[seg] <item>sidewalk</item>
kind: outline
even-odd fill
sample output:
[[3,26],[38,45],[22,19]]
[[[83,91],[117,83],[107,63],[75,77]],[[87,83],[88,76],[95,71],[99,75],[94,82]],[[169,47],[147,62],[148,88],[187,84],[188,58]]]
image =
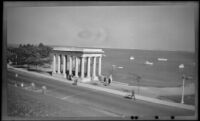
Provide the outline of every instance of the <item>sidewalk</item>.
[[[153,103],[154,103],[170,106],[186,109],[191,110],[195,110],[195,106],[189,105],[178,103],[170,102],[157,99],[149,97],[138,95],[137,94],[135,95],[136,99],[146,101]],[[108,87],[104,87],[96,85],[94,85],[87,83],[78,83],[78,86],[84,87],[100,91],[108,92],[109,93],[119,95],[124,97],[128,95],[129,94],[130,94],[129,92],[125,92],[117,90],[111,89],[110,89],[108,85]],[[23,72],[29,73],[32,74],[39,76],[45,77],[48,78],[53,79],[64,82],[71,84],[73,83],[73,81],[69,81],[65,79],[58,78],[48,75],[42,74],[35,72],[31,72],[23,69],[11,67],[12,66],[7,66],[7,68],[9,68]]]

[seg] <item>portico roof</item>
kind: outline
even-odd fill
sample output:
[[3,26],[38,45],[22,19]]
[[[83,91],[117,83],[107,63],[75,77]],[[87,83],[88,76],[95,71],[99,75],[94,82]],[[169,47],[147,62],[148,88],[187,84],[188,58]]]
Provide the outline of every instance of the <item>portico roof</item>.
[[54,47],[53,50],[56,51],[72,52],[76,52],[87,53],[103,53],[105,52],[101,49],[95,48],[91,48],[77,47]]

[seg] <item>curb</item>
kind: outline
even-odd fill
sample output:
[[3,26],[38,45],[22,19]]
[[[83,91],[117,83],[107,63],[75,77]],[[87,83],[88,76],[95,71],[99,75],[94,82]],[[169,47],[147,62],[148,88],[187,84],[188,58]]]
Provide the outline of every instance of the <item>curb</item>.
[[[182,104],[178,103],[170,102],[157,99],[143,96],[135,94],[136,99],[137,99],[150,102],[164,105],[175,107],[191,110],[195,110],[195,106],[191,105]],[[114,94],[122,96],[126,96],[130,93],[126,93],[121,91],[110,89],[105,88],[101,87],[95,86],[88,84],[83,83],[79,83],[78,85],[84,87],[96,90],[107,92],[113,94]],[[32,74],[38,75],[49,78],[57,80],[68,83],[72,84],[74,82],[72,81],[67,81],[64,79],[54,77],[38,73],[34,72],[30,72],[26,70],[16,68],[9,66],[8,67],[8,68],[12,68],[12,69],[21,71],[26,72]]]

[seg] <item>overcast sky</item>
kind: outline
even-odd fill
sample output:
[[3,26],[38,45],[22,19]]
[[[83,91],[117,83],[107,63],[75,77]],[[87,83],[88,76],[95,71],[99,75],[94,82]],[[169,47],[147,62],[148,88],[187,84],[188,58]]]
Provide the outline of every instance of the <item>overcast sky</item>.
[[173,50],[190,51],[194,51],[195,47],[195,22],[194,4],[179,4],[174,5],[140,6],[66,6],[44,7],[12,7],[7,9],[7,40],[8,44],[25,44],[29,43],[34,44],[38,44],[41,42],[45,44],[55,45],[89,47],[123,48],[130,49]]

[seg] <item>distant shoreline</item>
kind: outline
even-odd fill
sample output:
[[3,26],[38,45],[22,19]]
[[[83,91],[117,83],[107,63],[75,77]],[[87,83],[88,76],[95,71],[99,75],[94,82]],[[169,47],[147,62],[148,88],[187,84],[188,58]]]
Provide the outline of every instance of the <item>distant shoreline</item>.
[[[76,47],[91,48],[99,48],[103,49],[107,50],[105,49],[120,50],[133,50],[140,51],[144,51],[155,52],[153,51],[158,52],[177,52],[184,53],[195,54],[195,52],[190,51],[176,50],[163,50],[157,49],[153,50],[149,49],[134,49],[128,48],[130,49],[124,48],[115,48],[101,47],[91,47],[83,46],[85,47],[81,46],[65,46],[57,45],[53,45],[43,44],[51,47]],[[7,47],[17,47],[21,44],[7,44]],[[40,43],[36,44],[32,44],[34,45],[38,45]]]

